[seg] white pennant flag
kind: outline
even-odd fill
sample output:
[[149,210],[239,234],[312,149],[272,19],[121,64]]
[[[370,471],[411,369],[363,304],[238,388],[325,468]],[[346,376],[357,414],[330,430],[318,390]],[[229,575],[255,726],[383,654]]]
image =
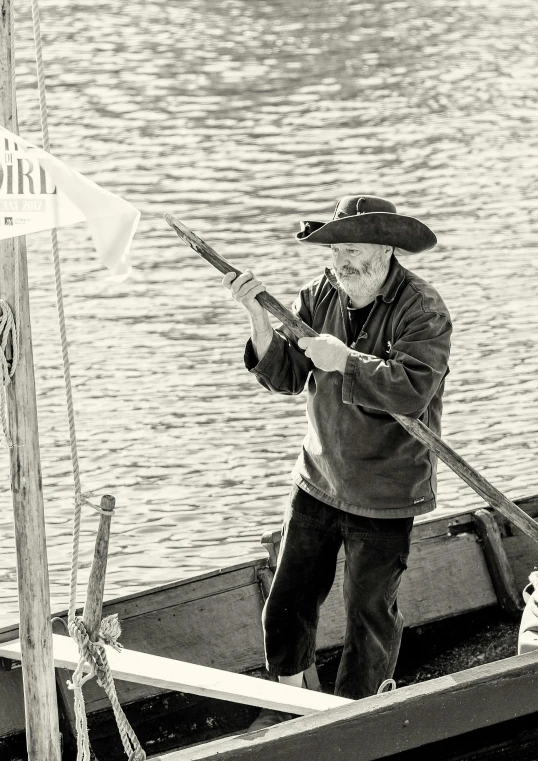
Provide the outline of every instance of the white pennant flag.
[[67,226],[86,220],[101,263],[114,275],[123,279],[130,274],[130,246],[140,218],[140,211],[118,196],[100,187],[53,156],[0,126],[0,240],[48,229]]

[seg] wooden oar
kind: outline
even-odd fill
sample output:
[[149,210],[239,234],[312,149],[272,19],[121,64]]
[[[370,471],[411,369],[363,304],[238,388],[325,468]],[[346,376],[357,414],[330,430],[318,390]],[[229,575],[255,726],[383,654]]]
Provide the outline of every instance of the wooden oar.
[[[538,543],[538,524],[520,508],[510,500],[473,468],[456,452],[419,420],[403,415],[391,413],[394,418],[411,434],[432,451],[485,500],[488,504],[499,512],[509,521],[532,539]],[[238,275],[242,273],[184,225],[169,214],[165,214],[164,218],[181,239],[207,261],[224,274],[233,271]],[[317,337],[317,333],[266,291],[256,296],[262,306],[277,318],[298,337]]]

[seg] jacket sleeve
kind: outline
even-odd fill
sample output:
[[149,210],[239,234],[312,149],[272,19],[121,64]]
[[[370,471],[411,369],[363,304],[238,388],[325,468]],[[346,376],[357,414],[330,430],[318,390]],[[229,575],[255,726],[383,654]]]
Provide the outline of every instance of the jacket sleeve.
[[[309,372],[314,367],[312,362],[297,345],[297,341],[288,329],[281,325],[274,331],[271,343],[262,359],[258,361],[251,339],[247,342],[244,359],[246,368],[254,374],[259,382],[266,388],[272,392],[288,395],[292,395],[301,393],[305,385]],[[291,307],[292,311],[311,327],[311,316],[306,301],[307,293],[303,290]]]
[[435,312],[421,312],[406,324],[391,350],[389,359],[385,360],[378,357],[353,351],[347,361],[344,375],[342,397],[344,403],[364,406],[382,411],[419,417],[426,408],[449,371],[448,364],[452,326],[448,315]]

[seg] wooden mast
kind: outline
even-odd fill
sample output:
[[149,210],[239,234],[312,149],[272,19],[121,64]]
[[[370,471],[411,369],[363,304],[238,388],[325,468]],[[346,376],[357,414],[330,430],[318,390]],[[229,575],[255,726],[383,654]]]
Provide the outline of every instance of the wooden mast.
[[[15,315],[15,300],[19,298],[20,351],[18,365],[11,383],[7,386],[8,420],[13,446],[10,450],[10,470],[15,529],[20,620],[20,634],[25,704],[26,738],[29,761],[60,761],[61,757],[52,646],[52,633],[44,513],[30,319],[26,248],[25,237],[19,237],[0,242],[0,296],[9,303]],[[2,13],[0,23],[0,123],[11,131],[16,131],[16,114],[11,113],[14,83],[10,28],[13,0],[2,0]],[[15,257],[19,260],[19,293],[15,292]]]

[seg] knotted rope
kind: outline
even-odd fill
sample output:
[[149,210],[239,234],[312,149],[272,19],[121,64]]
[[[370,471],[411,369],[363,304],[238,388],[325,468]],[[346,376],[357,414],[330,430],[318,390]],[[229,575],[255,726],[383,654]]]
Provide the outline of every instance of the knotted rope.
[[[75,420],[62,285],[57,231],[53,229],[51,233],[56,295],[67,406],[71,455],[75,493],[75,500],[68,619],[69,633],[79,645],[80,659],[71,684],[75,694],[75,707],[77,730],[77,761],[89,761],[90,755],[86,715],[82,687],[84,682],[95,675],[98,683],[105,691],[111,703],[125,751],[130,761],[144,761],[146,756],[120,705],[103,644],[109,644],[119,650],[118,638],[121,631],[117,617],[110,617],[102,621],[98,641],[91,641],[81,619],[75,616],[80,536],[81,510],[84,504],[102,513],[101,508],[91,503],[88,494],[83,494],[81,486],[75,425]],[[50,146],[42,40],[38,0],[32,0],[31,5],[37,68],[37,76],[43,147],[45,151],[50,152]],[[82,676],[85,662],[90,665],[90,673],[87,677]]]
[[[82,688],[84,683],[95,676],[97,682],[105,691],[111,703],[120,734],[125,753],[130,761],[145,761],[146,755],[127,719],[119,702],[114,682],[112,678],[104,645],[109,645],[120,652],[122,647],[118,642],[121,630],[117,615],[115,614],[102,620],[97,642],[91,642],[82,619],[78,617],[68,624],[70,636],[79,644],[80,658],[72,680],[67,686],[74,691],[77,726],[77,760],[82,761],[90,761],[90,752],[84,698]],[[83,676],[86,663],[90,669],[89,673]]]

